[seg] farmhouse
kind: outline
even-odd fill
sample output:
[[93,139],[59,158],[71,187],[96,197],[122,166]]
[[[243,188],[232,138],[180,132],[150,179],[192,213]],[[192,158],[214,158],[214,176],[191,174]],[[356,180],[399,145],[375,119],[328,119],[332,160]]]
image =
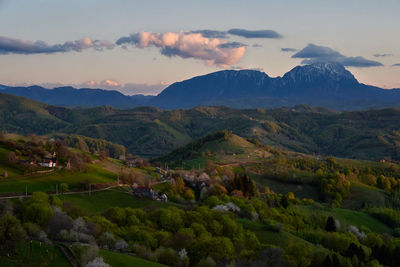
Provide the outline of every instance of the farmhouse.
[[126,165],[130,167],[136,167],[139,166],[137,165],[141,163],[140,161],[142,160],[138,158],[130,158],[126,160]]
[[38,162],[38,165],[45,167],[53,168],[56,167],[56,160],[54,159],[44,159],[40,162]]
[[133,193],[135,197],[142,198],[153,198],[156,193],[151,188],[147,187],[138,187],[136,188],[132,188]]
[[166,202],[168,199],[167,195],[165,194],[160,195],[152,189],[148,187],[136,187],[138,188],[131,187],[134,196],[138,198],[148,198],[153,200]]
[[17,163],[24,165],[32,165],[30,166],[36,165],[36,162],[32,160],[21,160]]

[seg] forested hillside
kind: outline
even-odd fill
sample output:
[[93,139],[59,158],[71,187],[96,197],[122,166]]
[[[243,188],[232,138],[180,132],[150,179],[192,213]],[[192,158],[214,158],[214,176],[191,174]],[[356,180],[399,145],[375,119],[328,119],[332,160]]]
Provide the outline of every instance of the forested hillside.
[[390,109],[350,112],[339,112],[306,106],[299,106],[292,108],[239,110],[225,107],[198,107],[187,110],[177,110],[165,111],[151,107],[141,107],[129,110],[120,110],[109,107],[101,107],[85,109],[70,109],[42,104],[37,102],[14,96],[2,94],[0,101],[0,130],[26,134],[38,134],[61,133],[74,134],[103,139],[125,146],[130,153],[146,156],[154,156],[161,155],[188,143],[192,140],[222,130],[229,130],[242,137],[258,138],[262,143],[300,152],[364,159],[380,160],[384,158],[388,160],[400,160],[400,122],[400,109]]

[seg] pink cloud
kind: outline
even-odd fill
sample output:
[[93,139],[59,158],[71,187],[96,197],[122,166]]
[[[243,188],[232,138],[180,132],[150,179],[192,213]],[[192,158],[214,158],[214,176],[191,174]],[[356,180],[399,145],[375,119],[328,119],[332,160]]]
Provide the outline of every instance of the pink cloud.
[[203,60],[208,65],[223,67],[228,67],[237,63],[243,56],[246,51],[246,46],[242,44],[238,45],[230,45],[226,40],[215,38],[208,38],[199,33],[180,32],[178,33],[169,32],[165,33],[140,32],[126,37],[121,37],[117,42],[118,45],[123,45],[130,44],[140,48],[144,48],[152,46],[160,48],[160,52],[164,55],[169,57],[176,56],[184,58],[193,58]]

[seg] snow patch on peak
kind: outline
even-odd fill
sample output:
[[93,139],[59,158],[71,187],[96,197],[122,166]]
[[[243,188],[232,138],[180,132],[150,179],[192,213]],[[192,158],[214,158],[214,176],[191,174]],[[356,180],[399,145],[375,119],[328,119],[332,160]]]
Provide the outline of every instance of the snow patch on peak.
[[324,62],[322,63],[318,63],[307,65],[302,66],[298,66],[292,69],[292,70],[285,74],[283,78],[289,79],[293,81],[301,80],[306,81],[310,81],[322,78],[337,81],[344,80],[356,82],[358,81],[355,78],[344,66],[339,63],[335,62]]

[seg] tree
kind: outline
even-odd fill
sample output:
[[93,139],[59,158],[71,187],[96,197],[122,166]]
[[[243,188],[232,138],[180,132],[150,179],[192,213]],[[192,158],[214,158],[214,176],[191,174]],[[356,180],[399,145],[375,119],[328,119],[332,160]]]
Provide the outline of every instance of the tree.
[[9,152],[5,154],[5,158],[4,159],[6,163],[12,165],[10,164],[15,164],[17,160],[17,156],[16,156],[15,152],[11,152],[13,151]]
[[[99,253],[99,248],[96,246],[98,245],[91,245],[87,247],[86,251],[84,251],[81,255],[80,259],[83,264],[88,264],[92,261],[96,259]],[[95,266],[97,265],[93,265],[91,266]]]
[[331,232],[335,232],[337,230],[336,227],[335,221],[333,217],[331,216],[329,216],[327,220],[326,227],[325,226],[326,231]]
[[283,208],[284,206],[285,210],[289,205],[289,201],[287,196],[285,195],[284,194],[281,198],[281,204]]
[[58,237],[57,236],[61,230],[65,230],[70,231],[68,230],[72,229],[73,224],[72,218],[67,215],[66,213],[62,212],[56,212],[49,220],[48,224],[47,229],[48,234],[54,237]]
[[160,213],[159,219],[159,223],[161,228],[171,232],[175,232],[179,230],[183,225],[183,219],[181,215],[181,211],[176,208],[171,208],[167,209],[163,209]]
[[46,193],[42,192],[34,192],[29,200],[30,203],[37,202],[48,202],[49,198],[49,197]]
[[155,251],[158,258],[158,262],[162,264],[164,264],[168,266],[176,266],[176,265],[179,261],[179,256],[176,251],[170,248],[165,248],[161,247]]
[[254,182],[248,175],[244,174],[237,174],[229,186],[228,185],[230,193],[231,192],[235,190],[238,190],[242,191],[244,196],[249,197],[256,196],[257,192],[256,186]]
[[175,182],[176,186],[175,184],[176,189],[179,194],[182,194],[184,190],[184,185],[185,187],[184,181],[182,177],[179,177],[175,179]]
[[42,227],[47,225],[47,223],[50,218],[54,213],[54,212],[49,203],[45,202],[34,202],[26,206],[23,218],[24,218],[24,221],[29,222],[33,222],[38,224],[42,226]]
[[103,213],[104,218],[105,217],[112,222],[117,224],[120,226],[122,226],[126,224],[126,213],[125,209],[118,207],[113,207],[111,208],[110,208]]
[[15,217],[9,214],[6,214],[1,217],[0,222],[0,250],[9,252],[16,248],[24,239],[26,235],[25,231],[24,230],[21,225],[20,221]]
[[67,183],[61,183],[60,185],[60,189],[61,193],[64,193],[69,191],[69,187]]
[[108,152],[106,151],[101,151],[99,157],[100,160],[103,161],[107,159],[108,157]]
[[186,200],[193,200],[195,199],[195,195],[192,189],[186,189],[183,196]]
[[391,184],[389,179],[382,175],[381,175],[379,176],[378,177],[377,182],[377,186],[382,189],[386,190],[390,190],[391,188]]
[[80,171],[86,171],[87,169],[87,168],[86,164],[84,160],[79,154],[75,153],[73,153],[70,157],[70,166],[73,170]]
[[288,192],[286,195],[289,201],[290,200],[294,200],[295,198],[294,193],[292,192]]
[[173,247],[177,249],[181,248],[190,247],[190,246],[196,238],[196,236],[193,229],[189,228],[180,228],[178,232],[173,235],[172,239]]
[[205,171],[208,173],[210,173],[215,170],[217,166],[213,161],[209,160],[207,160],[205,164]]
[[96,257],[96,258],[86,264],[85,267],[109,267],[110,265],[104,262],[103,258],[101,257]]
[[216,267],[217,265],[215,261],[210,257],[209,257],[201,259],[197,264],[196,267]]

